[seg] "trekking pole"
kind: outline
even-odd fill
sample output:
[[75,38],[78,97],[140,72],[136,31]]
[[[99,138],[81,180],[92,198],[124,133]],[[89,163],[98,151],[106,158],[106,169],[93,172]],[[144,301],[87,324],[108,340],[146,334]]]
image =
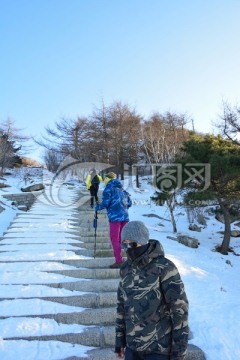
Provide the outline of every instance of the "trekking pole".
[[96,246],[97,230],[97,223],[98,215],[96,210],[95,213],[93,222],[93,226],[95,230],[94,237],[95,235],[94,248],[94,259],[96,255]]

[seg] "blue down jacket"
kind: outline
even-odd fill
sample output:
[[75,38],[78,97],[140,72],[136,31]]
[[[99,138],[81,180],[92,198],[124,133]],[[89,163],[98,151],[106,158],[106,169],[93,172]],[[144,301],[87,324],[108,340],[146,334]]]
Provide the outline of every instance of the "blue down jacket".
[[121,182],[117,179],[113,179],[108,182],[103,192],[102,197],[102,202],[94,208],[98,211],[106,208],[109,222],[116,222],[129,221],[128,209],[132,204],[129,193],[123,189]]

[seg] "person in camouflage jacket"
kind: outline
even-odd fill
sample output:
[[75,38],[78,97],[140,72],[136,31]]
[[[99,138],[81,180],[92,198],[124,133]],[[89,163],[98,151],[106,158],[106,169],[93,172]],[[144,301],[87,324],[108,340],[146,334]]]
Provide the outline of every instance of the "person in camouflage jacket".
[[130,221],[123,229],[121,234],[122,244],[126,251],[128,259],[123,264],[120,269],[120,280],[118,288],[117,297],[116,336],[115,352],[119,358],[125,356],[125,360],[183,360],[186,354],[188,339],[188,302],[183,283],[177,268],[174,263],[165,257],[163,248],[159,241],[150,239],[148,230],[141,221]]

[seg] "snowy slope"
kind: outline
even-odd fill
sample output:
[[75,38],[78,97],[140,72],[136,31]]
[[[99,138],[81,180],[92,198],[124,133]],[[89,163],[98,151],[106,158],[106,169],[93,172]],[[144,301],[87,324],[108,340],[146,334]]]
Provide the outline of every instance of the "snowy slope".
[[[147,226],[150,232],[150,236],[160,241],[165,249],[166,256],[176,263],[184,282],[190,305],[190,325],[193,338],[190,342],[200,347],[205,353],[208,360],[235,360],[240,359],[240,303],[239,299],[240,289],[239,275],[240,271],[240,257],[230,253],[226,257],[215,251],[215,246],[222,241],[223,224],[217,222],[213,216],[208,215],[207,226],[200,232],[192,232],[188,230],[188,218],[184,208],[178,208],[175,212],[177,223],[178,233],[187,234],[198,239],[200,246],[196,249],[190,248],[169,239],[168,236],[176,236],[172,232],[172,228],[167,207],[155,205],[149,200],[154,191],[146,179],[142,179],[140,190],[130,186],[126,189],[130,192],[134,205],[129,209],[130,220],[142,220]],[[0,237],[7,228],[17,211],[9,203],[4,200],[6,210],[0,214]],[[50,322],[44,324],[44,319],[41,323],[30,321],[24,325],[36,334],[42,333],[44,327],[47,333],[52,332]],[[48,358],[56,359],[60,356],[57,344],[51,348],[51,354],[49,358],[49,349],[46,341],[46,348],[37,349]],[[1,193],[20,191],[20,181],[10,177],[7,182],[12,186]],[[240,238],[232,238],[231,245],[236,253],[240,255]],[[12,323],[8,324],[8,332],[11,333],[17,330],[17,321],[12,320]],[[14,314],[20,314],[21,305],[13,309],[6,308],[1,310]],[[61,355],[66,357],[72,354],[71,350],[66,343],[64,355],[61,348]],[[32,269],[23,269],[26,273],[26,280],[31,283]],[[19,360],[24,359],[24,340],[18,355]],[[0,277],[2,281],[7,274],[5,269],[0,266]],[[81,327],[71,325],[70,332],[81,332]],[[36,346],[33,341],[32,348],[32,360],[35,358]],[[9,359],[13,359],[14,353],[9,347]],[[64,229],[64,224],[59,212],[59,222]],[[0,339],[0,355],[4,344]],[[78,354],[86,349],[77,347]],[[11,264],[11,271],[14,271],[14,264]],[[47,217],[45,226],[48,226]],[[28,306],[32,306],[30,300]],[[36,225],[33,220],[32,226]],[[0,200],[2,200],[0,189]],[[38,249],[41,251],[41,244]],[[49,252],[53,249],[48,248]],[[6,298],[9,295],[5,293]],[[37,266],[41,267],[41,263]]]

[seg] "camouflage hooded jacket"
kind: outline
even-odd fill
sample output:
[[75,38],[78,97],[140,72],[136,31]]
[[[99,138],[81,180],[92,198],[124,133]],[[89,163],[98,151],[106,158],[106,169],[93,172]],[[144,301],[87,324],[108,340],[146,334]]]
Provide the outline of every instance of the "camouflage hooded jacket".
[[123,348],[127,346],[134,351],[145,353],[158,353],[162,355],[166,355],[166,359],[183,360],[186,353],[188,340],[188,301],[185,293],[184,286],[177,269],[174,263],[164,257],[164,252],[160,243],[155,240],[149,240],[150,244],[146,252],[133,261],[129,259],[121,266],[120,273],[121,278],[118,289],[117,299],[116,342],[115,346]]

